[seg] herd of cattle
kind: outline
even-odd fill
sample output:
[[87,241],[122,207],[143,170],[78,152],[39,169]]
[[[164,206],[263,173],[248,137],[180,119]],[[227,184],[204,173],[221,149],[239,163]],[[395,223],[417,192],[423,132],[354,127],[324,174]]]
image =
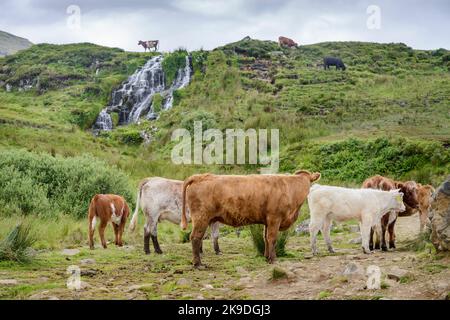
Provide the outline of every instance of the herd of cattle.
[[[166,220],[179,225],[186,230],[188,222],[192,222],[191,240],[194,266],[201,266],[202,243],[207,227],[211,227],[211,237],[216,254],[220,254],[218,241],[220,224],[238,227],[254,224],[264,224],[265,257],[270,264],[276,259],[275,246],[278,232],[289,229],[297,219],[302,205],[307,198],[310,210],[310,223],[309,227],[312,253],[317,255],[316,236],[321,231],[329,251],[334,252],[331,241],[330,232],[332,221],[359,220],[363,252],[368,253],[375,249],[388,250],[385,238],[386,230],[389,234],[389,248],[395,248],[395,239],[394,226],[398,216],[407,216],[419,212],[421,231],[427,223],[431,199],[434,189],[429,185],[422,185],[413,181],[401,182],[377,175],[366,180],[360,189],[356,189],[312,184],[320,179],[320,173],[311,173],[302,169],[291,175],[276,174],[268,175],[225,175],[203,174],[194,175],[182,181],[156,177],[143,179],[138,187],[136,207],[129,226],[130,231],[134,231],[137,223],[139,208],[141,208],[146,218],[144,229],[144,252],[150,254],[150,237],[156,253],[162,253],[157,236],[157,223]],[[89,248],[94,249],[93,237],[97,220],[100,221],[99,230],[102,246],[107,247],[104,232],[108,222],[112,223],[115,235],[115,244],[122,247],[122,236],[129,213],[129,207],[123,197],[110,194],[94,195],[89,207]]]

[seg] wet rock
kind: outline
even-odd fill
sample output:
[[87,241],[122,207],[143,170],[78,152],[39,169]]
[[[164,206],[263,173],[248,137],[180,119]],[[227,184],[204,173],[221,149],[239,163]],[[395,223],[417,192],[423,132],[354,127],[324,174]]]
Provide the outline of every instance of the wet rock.
[[18,284],[18,280],[14,279],[2,279],[4,280],[0,280],[0,286],[18,285],[16,284]]
[[215,288],[211,285],[209,284],[205,284],[207,285],[204,285],[204,289],[210,290]]
[[450,248],[450,181],[450,174],[444,183],[441,184],[433,196],[433,200],[431,204],[430,216],[431,218],[431,227],[432,231],[431,236],[431,240],[437,251],[448,251]]
[[96,263],[96,260],[94,259],[82,259],[81,261],[80,259],[80,264],[83,265],[91,265]]
[[410,272],[407,270],[402,269],[396,266],[395,266],[393,267],[392,267],[388,270],[387,275],[388,278],[391,279],[398,281],[403,277],[410,275]]
[[76,249],[63,249],[61,252],[62,255],[71,256],[72,256],[76,255],[80,253],[80,250]]

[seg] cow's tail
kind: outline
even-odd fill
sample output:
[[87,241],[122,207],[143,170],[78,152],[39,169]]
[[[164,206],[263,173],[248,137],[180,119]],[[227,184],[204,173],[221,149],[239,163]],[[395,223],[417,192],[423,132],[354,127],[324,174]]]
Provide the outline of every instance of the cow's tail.
[[133,232],[135,229],[137,222],[139,209],[140,201],[142,190],[143,185],[149,180],[147,179],[143,179],[145,180],[141,181],[138,187],[136,202],[135,210],[132,217],[129,228],[129,231]]
[[186,209],[186,193],[188,186],[192,184],[196,179],[197,176],[195,175],[190,177],[185,180],[183,185],[182,204],[182,211],[180,227],[184,230],[188,229],[187,228],[187,224]]

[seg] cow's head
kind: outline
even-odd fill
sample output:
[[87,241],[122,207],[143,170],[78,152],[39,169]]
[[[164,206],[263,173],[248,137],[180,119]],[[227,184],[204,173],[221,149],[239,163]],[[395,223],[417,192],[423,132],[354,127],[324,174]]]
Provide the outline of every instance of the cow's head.
[[142,45],[143,43],[143,41],[139,40],[138,45]]
[[403,199],[404,202],[409,206],[415,209],[418,208],[419,204],[418,199],[418,191],[417,193],[418,187],[415,181],[408,181],[406,182],[396,182],[396,187],[400,189],[400,191],[404,194]]
[[391,209],[396,211],[401,212],[405,211],[406,209],[404,202],[404,194],[399,190],[401,189],[395,189],[389,191],[393,196],[390,201],[389,205]]

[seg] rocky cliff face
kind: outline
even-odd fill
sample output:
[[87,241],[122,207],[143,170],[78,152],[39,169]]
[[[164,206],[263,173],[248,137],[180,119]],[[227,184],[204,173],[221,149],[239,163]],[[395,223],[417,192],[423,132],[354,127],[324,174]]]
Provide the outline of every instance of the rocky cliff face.
[[447,179],[437,190],[434,196],[434,200],[431,206],[431,227],[432,229],[431,240],[436,249],[442,251],[448,251],[450,248],[450,174]]
[[8,55],[13,54],[20,50],[29,48],[33,45],[29,40],[10,34],[6,32],[0,31],[0,57],[2,57]]

